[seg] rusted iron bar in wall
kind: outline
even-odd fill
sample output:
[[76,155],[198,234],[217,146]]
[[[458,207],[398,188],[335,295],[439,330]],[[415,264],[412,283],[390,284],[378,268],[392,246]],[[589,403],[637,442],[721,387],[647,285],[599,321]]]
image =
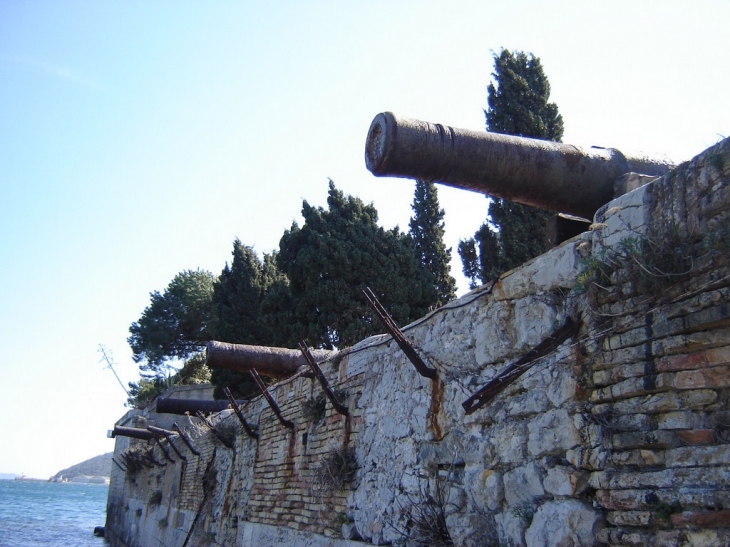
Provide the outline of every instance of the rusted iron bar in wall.
[[122,453],[121,456],[123,461],[128,468],[132,468],[136,467],[136,464],[134,460],[126,453]]
[[124,466],[118,462],[115,458],[112,458],[112,461],[124,472],[128,471],[127,470],[126,466]]
[[167,464],[160,462],[155,459],[151,449],[149,449],[142,457],[146,458],[153,464],[161,467]]
[[230,439],[226,438],[214,425],[212,422],[210,422],[202,412],[198,411],[196,414],[198,418],[202,420],[203,422],[211,431],[222,444],[228,448],[233,448],[233,444]]
[[277,404],[268,392],[256,369],[251,369],[249,372],[258,386],[262,394],[276,415],[282,425],[290,429],[294,429],[294,423],[288,420],[284,419]]
[[250,427],[242,413],[237,402],[234,398],[229,388],[225,386],[224,393],[229,401],[230,406],[234,411],[242,425],[248,436],[254,439],[258,439],[258,434]]
[[299,342],[299,348],[315,376],[318,380],[325,394],[330,401],[337,412],[345,416],[349,414],[349,409],[339,402],[335,394],[332,390],[327,380],[305,342]]
[[156,444],[157,444],[163,453],[166,459],[171,463],[175,463],[175,460],[172,459],[168,451],[163,445],[159,438],[160,437],[155,437]]
[[438,377],[436,369],[431,368],[426,365],[417,353],[414,347],[411,343],[404,335],[374,294],[370,288],[365,288],[363,292],[371,305],[384,324],[386,328],[401,349],[412,363],[421,376],[434,380]]
[[124,453],[122,455],[129,468],[130,467],[135,468],[142,466],[150,469],[154,467],[154,465],[145,460],[142,456],[136,454]]
[[180,437],[184,442],[191,452],[195,455],[199,457],[200,453],[194,448],[191,442],[184,433],[178,424],[175,422],[173,426],[180,436]]
[[534,365],[537,360],[556,350],[567,339],[577,334],[582,322],[567,318],[564,324],[526,354],[508,367],[494,378],[485,386],[465,401],[462,405],[467,416],[491,401],[502,391]]
[[159,436],[160,435],[165,437],[179,458],[183,460],[187,460],[186,459],[175,445],[173,441],[173,436],[178,436],[178,434],[172,431],[161,428],[154,426],[148,426],[147,429],[151,432]]

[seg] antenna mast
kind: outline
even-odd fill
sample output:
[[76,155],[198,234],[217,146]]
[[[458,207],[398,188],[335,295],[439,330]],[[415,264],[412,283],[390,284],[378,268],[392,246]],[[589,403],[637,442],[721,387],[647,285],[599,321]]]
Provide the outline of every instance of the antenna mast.
[[126,388],[113,367],[113,359],[108,355],[105,347],[100,343],[98,351],[102,354],[102,359],[100,359],[100,362],[106,362],[108,367],[113,373],[122,388],[129,397],[130,393]]

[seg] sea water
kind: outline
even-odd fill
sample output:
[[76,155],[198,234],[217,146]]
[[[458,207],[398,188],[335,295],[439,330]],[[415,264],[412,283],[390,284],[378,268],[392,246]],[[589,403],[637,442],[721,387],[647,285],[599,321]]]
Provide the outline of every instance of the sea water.
[[0,547],[28,547],[45,546],[68,547],[105,547],[105,541],[93,534],[94,526],[104,526],[105,520],[108,486],[102,485],[71,483],[27,482],[8,480],[0,480]]

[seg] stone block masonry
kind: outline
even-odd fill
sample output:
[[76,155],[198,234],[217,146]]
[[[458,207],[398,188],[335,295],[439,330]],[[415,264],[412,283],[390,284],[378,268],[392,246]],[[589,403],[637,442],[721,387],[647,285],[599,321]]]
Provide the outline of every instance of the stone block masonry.
[[[229,449],[196,419],[181,419],[200,456],[174,440],[187,460],[166,461],[159,446],[118,438],[117,459],[126,451],[148,451],[158,463],[125,472],[115,467],[110,488],[107,530],[114,545],[324,546],[450,544],[461,546],[722,546],[730,544],[730,140],[725,140],[663,177],[618,198],[597,212],[592,229],[501,277],[495,285],[478,289],[402,329],[428,366],[438,370],[438,381],[421,377],[389,336],[375,336],[344,350],[320,366],[334,389],[347,391],[348,417],[336,413],[328,402],[323,415],[316,412],[322,392],[316,381],[298,374],[269,388],[292,428],[284,427],[261,397],[242,408],[248,422],[258,427],[258,441],[247,436],[230,410],[211,417],[217,428],[236,439]],[[462,403],[562,326],[568,317],[581,323],[579,333],[525,368],[525,372],[485,406],[466,416]]]

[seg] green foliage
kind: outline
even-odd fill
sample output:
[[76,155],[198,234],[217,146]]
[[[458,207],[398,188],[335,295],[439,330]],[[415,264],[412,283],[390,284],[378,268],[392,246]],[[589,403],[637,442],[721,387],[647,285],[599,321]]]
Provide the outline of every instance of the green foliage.
[[[295,348],[302,339],[313,347],[335,347],[352,344],[380,330],[362,293],[363,287],[370,286],[397,323],[406,324],[425,314],[439,300],[434,283],[434,274],[441,272],[443,284],[439,286],[443,299],[453,295],[453,281],[448,274],[447,265],[435,266],[439,260],[448,259],[448,252],[443,246],[443,211],[439,209],[434,187],[424,187],[422,196],[414,202],[413,238],[401,233],[397,228],[387,231],[377,225],[377,210],[356,198],[343,195],[330,180],[328,211],[303,203],[304,225],[300,228],[296,223],[282,236],[279,253],[264,254],[262,261],[253,249],[237,239],[233,242],[232,263],[226,265],[217,279],[209,272],[188,270],[177,275],[163,292],[151,292],[151,302],[138,321],[131,325],[128,341],[142,373],[140,383],[131,383],[129,404],[141,409],[173,384],[211,381],[216,387],[215,395],[221,399],[223,387],[229,387],[236,398],[247,398],[259,392],[248,375],[222,369],[207,370],[201,349],[209,339],[233,343]],[[187,358],[182,370],[172,375],[173,361]],[[418,239],[420,263],[413,244]],[[433,268],[433,274],[426,270],[427,264]]]
[[213,276],[210,272],[199,270],[187,270],[176,275],[162,294],[157,291],[151,293],[151,302],[138,321],[133,323],[129,328],[130,335],[127,340],[133,352],[133,360],[140,364],[140,369],[145,376],[163,377],[169,370],[169,360],[184,359],[199,351],[209,338],[208,324],[212,315]]
[[278,293],[276,302],[281,315],[269,315],[270,319],[291,344],[303,339],[312,347],[334,348],[349,345],[377,332],[380,327],[362,293],[367,285],[371,288],[398,324],[405,324],[423,315],[438,299],[430,276],[418,263],[411,240],[397,229],[387,231],[377,225],[377,211],[357,198],[345,195],[330,182],[327,210],[310,206],[305,200],[302,212],[306,223],[300,228],[295,222],[281,239],[277,263],[289,279],[288,294]]
[[210,383],[211,377],[211,370],[205,365],[206,357],[203,351],[192,356],[184,362],[183,366],[173,377],[174,385],[197,385]]
[[409,223],[409,234],[413,240],[417,257],[422,267],[432,275],[438,297],[437,306],[442,305],[455,298],[455,280],[450,274],[451,248],[447,249],[443,240],[444,232],[444,211],[439,205],[437,188],[433,182],[416,181],[414,196],[412,207],[414,214]]
[[[237,238],[233,244],[233,258],[230,268],[227,263],[213,287],[213,299],[215,315],[211,329],[218,340],[232,343],[267,344],[272,337],[271,331],[260,321],[260,310],[261,302],[268,288],[267,283],[272,284],[271,273],[264,271],[264,265],[252,247],[243,245]],[[272,262],[268,260],[266,264],[269,268]]]
[[550,85],[539,59],[531,54],[503,49],[499,55],[494,55],[495,71],[492,75],[494,80],[488,87],[488,108],[485,112],[487,129],[492,132],[517,136],[550,140],[559,142],[562,138],[564,129],[563,120],[555,103],[549,103]]
[[512,508],[512,513],[524,523],[526,527],[529,527],[534,517],[535,513],[535,509],[529,502],[525,502]]
[[149,507],[153,507],[160,506],[162,502],[163,496],[162,490],[158,490],[153,492],[150,496],[150,498],[148,504]]
[[326,404],[327,400],[324,395],[318,395],[320,396],[310,398],[303,401],[301,405],[302,409],[302,414],[305,419],[314,423],[318,422],[324,418],[326,411]]
[[665,522],[670,527],[672,526],[671,515],[683,512],[683,508],[678,500],[673,500],[670,502],[662,501],[655,492],[651,492],[646,495],[646,501],[649,507],[657,519]]
[[[494,54],[494,82],[488,86],[488,108],[485,112],[488,131],[504,134],[555,141],[561,141],[563,133],[563,121],[556,104],[549,102],[550,86],[539,59],[530,54],[517,51],[502,50],[499,55]],[[539,209],[501,199],[492,199],[488,213],[490,221],[482,225],[473,238],[460,242],[458,251],[462,260],[464,275],[470,279],[471,288],[489,282],[505,272],[546,251],[545,227],[550,214]]]
[[[323,393],[319,395],[305,400],[301,403],[302,413],[303,417],[307,420],[314,423],[320,422],[325,416],[328,399],[326,395]],[[335,389],[333,393],[335,397],[341,404],[346,405],[348,394],[348,390],[339,390]]]
[[156,398],[166,390],[175,385],[172,377],[154,377],[150,378],[141,378],[139,382],[129,382],[129,385],[127,405],[131,407],[140,409],[144,408],[148,405]]
[[[262,319],[262,303],[271,286],[285,282],[284,276],[277,271],[274,255],[264,255],[264,261],[260,260],[252,247],[243,245],[237,238],[233,244],[231,267],[227,264],[214,284],[213,295],[214,318],[210,329],[214,338],[224,342],[255,345],[274,345],[273,331]],[[215,387],[214,397],[224,398],[223,389],[228,386],[235,398],[247,398],[259,391],[249,374],[225,369],[213,369],[211,381]]]
[[165,377],[159,376],[148,378],[141,378],[139,383],[129,382],[129,396],[126,404],[133,408],[144,408],[165,391],[175,385],[192,385],[209,383],[211,378],[211,372],[205,364],[205,354],[201,352],[193,355],[185,361],[181,369],[173,375]]
[[677,227],[670,227],[660,236],[651,233],[646,237],[626,237],[612,250],[600,257],[588,257],[582,261],[584,268],[577,280],[576,289],[581,292],[596,289],[606,289],[618,282],[626,280],[631,282],[638,293],[648,296],[658,296],[670,286],[688,279],[693,274],[695,259],[707,252],[725,253],[729,247],[721,245],[717,246],[718,239],[707,238],[699,242],[682,233]]

